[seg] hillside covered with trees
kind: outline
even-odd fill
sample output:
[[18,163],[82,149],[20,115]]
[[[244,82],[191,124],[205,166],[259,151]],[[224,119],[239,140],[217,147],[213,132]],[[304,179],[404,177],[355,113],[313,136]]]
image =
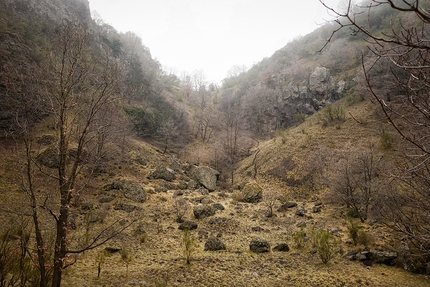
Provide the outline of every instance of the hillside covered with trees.
[[122,33],[90,13],[88,0],[0,0],[0,162],[4,169],[0,173],[0,286],[76,286],[80,285],[203,286],[365,286],[427,286],[430,260],[429,125],[428,35],[430,20],[427,2],[398,0],[345,1],[344,6],[328,7],[337,17],[309,34],[294,40],[249,69],[237,66],[232,68],[220,86],[206,81],[203,70],[177,75],[164,71],[138,36],[132,32]]

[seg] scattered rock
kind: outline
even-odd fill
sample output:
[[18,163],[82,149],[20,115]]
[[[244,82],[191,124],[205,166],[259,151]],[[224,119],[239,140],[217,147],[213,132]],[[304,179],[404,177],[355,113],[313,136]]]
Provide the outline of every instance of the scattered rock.
[[160,183],[160,186],[163,187],[168,190],[177,190],[178,188],[178,186],[176,184],[162,180]]
[[305,206],[303,206],[299,207],[296,211],[295,214],[299,216],[304,216],[306,212],[306,211],[304,207]]
[[163,179],[167,181],[172,181],[176,179],[176,176],[174,170],[168,167],[160,167],[150,173],[147,177],[149,179]]
[[381,263],[389,265],[393,265],[394,261],[398,256],[398,254],[397,252],[379,249],[376,249],[368,253],[369,260],[370,259],[371,260],[375,263]]
[[321,206],[315,206],[312,208],[312,212],[314,213],[318,213],[321,212]]
[[289,202],[282,204],[278,209],[277,211],[279,212],[283,212],[288,210],[290,208],[296,207],[297,205],[297,203],[295,202]]
[[317,203],[316,201],[314,206],[322,206],[322,202],[321,201],[317,201]]
[[213,237],[209,237],[204,246],[204,250],[207,251],[211,251],[226,250],[226,246],[219,238]]
[[209,195],[209,192],[206,188],[202,187],[201,188],[200,187],[198,191],[201,195],[205,196]]
[[213,200],[211,198],[207,197],[203,197],[200,202],[203,204],[205,204],[205,205],[213,203]]
[[121,248],[111,247],[106,247],[105,250],[110,253],[116,253],[121,251],[122,250]]
[[193,209],[193,213],[196,219],[201,219],[215,215],[215,210],[212,206],[206,205],[195,205]]
[[290,249],[287,243],[283,243],[279,244],[273,248],[274,251],[287,252],[290,250]]
[[192,190],[193,190],[197,189],[198,185],[198,183],[194,180],[191,179],[188,183],[187,185],[187,189]]
[[260,232],[265,230],[263,228],[259,226],[254,226],[256,227],[251,227],[251,230],[254,232]]
[[198,225],[196,222],[188,220],[185,221],[179,225],[178,229],[182,230],[186,229],[191,230],[197,229]]
[[220,203],[213,203],[212,206],[215,210],[223,210],[226,208]]
[[188,186],[187,182],[184,181],[180,181],[178,185],[179,189],[182,190],[186,190]]
[[113,201],[116,197],[116,195],[112,193],[113,194],[109,194],[102,197],[98,200],[101,203],[107,203]]
[[52,135],[43,135],[37,142],[38,144],[46,146],[52,144],[56,141],[56,138]]
[[173,198],[177,198],[176,197],[184,195],[184,194],[183,190],[176,190],[173,194]]
[[106,191],[112,190],[113,189],[122,191],[125,197],[136,202],[142,203],[145,202],[146,198],[146,193],[144,189],[142,187],[139,182],[125,179],[121,180],[112,182],[114,183],[109,184],[104,187]]
[[84,210],[91,210],[94,206],[94,204],[90,202],[86,202],[82,204],[81,209]]
[[134,205],[122,202],[119,202],[114,205],[114,210],[121,210],[125,211],[129,213],[135,210],[136,208],[136,206]]
[[37,156],[37,161],[41,164],[47,167],[52,168],[58,168],[59,166],[59,162],[58,151],[56,147],[48,147],[41,153]]
[[200,229],[198,232],[198,236],[201,238],[202,237],[206,237],[210,234],[209,233],[208,231],[204,229]]
[[259,238],[253,238],[251,241],[249,246],[251,251],[255,253],[261,253],[270,252],[270,243],[266,240]]
[[241,191],[243,195],[243,201],[245,202],[254,203],[258,202],[262,199],[263,189],[256,183],[249,183],[245,185]]

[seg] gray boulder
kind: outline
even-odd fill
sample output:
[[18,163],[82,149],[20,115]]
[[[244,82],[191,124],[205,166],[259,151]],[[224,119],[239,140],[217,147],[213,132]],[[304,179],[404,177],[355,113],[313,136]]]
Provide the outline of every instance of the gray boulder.
[[150,173],[147,177],[149,179],[163,179],[167,181],[172,181],[176,179],[175,171],[172,169],[168,167],[160,167]]
[[204,246],[204,250],[207,251],[211,251],[226,250],[226,246],[219,238],[213,237],[209,237],[206,242]]
[[286,211],[290,208],[296,207],[297,205],[297,203],[295,202],[288,202],[283,204],[278,208],[278,212],[282,212]]
[[253,238],[251,241],[249,246],[251,251],[255,253],[261,253],[270,252],[270,243],[266,240],[259,238]]
[[122,180],[116,181],[115,181],[111,184],[109,184],[104,187],[106,191],[112,190],[113,189],[122,191],[125,197],[136,202],[142,203],[146,201],[146,192],[140,184],[139,182],[125,179]]
[[215,210],[212,206],[206,205],[197,205],[193,207],[193,213],[196,219],[201,219],[215,215]]
[[247,183],[243,188],[241,191],[243,195],[243,201],[245,202],[254,203],[258,202],[262,199],[263,189],[256,183]]
[[201,166],[203,167],[195,167],[190,170],[190,176],[196,181],[202,185],[210,191],[215,191],[216,189],[216,183],[220,174],[219,172],[211,168],[206,166]]

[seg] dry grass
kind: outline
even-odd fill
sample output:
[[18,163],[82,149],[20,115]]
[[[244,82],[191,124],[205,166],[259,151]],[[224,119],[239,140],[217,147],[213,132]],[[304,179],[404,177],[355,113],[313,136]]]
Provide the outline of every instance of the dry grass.
[[[149,195],[149,199],[143,204],[130,202],[118,192],[114,201],[107,203],[98,203],[104,185],[118,178],[127,178],[139,181],[146,190],[153,189],[161,183],[157,180],[148,181],[145,176],[158,165],[172,165],[172,158],[163,155],[150,146],[137,140],[131,140],[124,155],[106,163],[108,172],[97,176],[82,199],[86,202],[95,202],[94,211],[107,211],[106,217],[103,222],[93,223],[92,228],[100,228],[118,218],[129,220],[133,216],[138,218],[136,224],[119,237],[109,242],[107,246],[129,249],[133,259],[127,267],[118,252],[106,257],[101,270],[101,277],[97,278],[97,257],[104,247],[82,253],[75,264],[65,270],[63,286],[269,286],[429,286],[430,282],[422,275],[411,274],[399,268],[382,265],[366,266],[359,262],[349,261],[339,254],[327,264],[322,264],[317,254],[312,254],[310,243],[301,249],[295,248],[292,233],[300,228],[296,224],[303,219],[307,225],[305,229],[309,236],[312,228],[340,229],[338,237],[345,243],[348,239],[348,232],[344,222],[343,209],[324,203],[322,211],[313,215],[310,211],[314,203],[311,199],[316,195],[322,197],[328,188],[309,185],[307,181],[303,181],[309,166],[309,155],[344,148],[346,142],[362,144],[369,140],[378,140],[378,129],[382,129],[375,120],[374,109],[370,104],[360,103],[346,110],[356,117],[364,118],[361,124],[350,117],[338,127],[334,126],[322,127],[317,117],[311,117],[303,124],[269,141],[260,144],[260,152],[257,158],[258,170],[257,180],[266,190],[279,190],[286,193],[289,200],[295,200],[308,211],[304,218],[294,214],[295,208],[284,212],[276,212],[273,218],[264,217],[268,206],[263,202],[255,204],[236,202],[230,192],[216,191],[207,197],[226,206],[224,211],[218,211],[214,217],[196,220],[199,226],[197,231],[192,231],[197,238],[198,248],[189,266],[185,262],[181,247],[182,231],[178,230],[173,204],[173,190]],[[16,183],[17,179],[12,167],[14,161],[10,148],[3,144],[0,162],[5,168],[0,171],[0,195],[4,205],[13,204],[20,198],[19,187]],[[272,252],[264,254],[254,254],[249,251],[249,242],[254,236],[269,240],[273,249],[276,244],[286,242],[292,249],[288,252]],[[227,247],[226,251],[211,252],[202,250],[207,237],[199,237],[198,231],[205,229],[210,236],[219,236]],[[363,225],[375,240],[372,247],[391,244],[390,237],[386,230]],[[252,169],[252,156],[242,162],[237,174],[239,180],[247,180]],[[141,210],[130,213],[113,210],[112,206],[118,201],[128,202],[139,206]],[[197,190],[184,195],[191,203],[195,204],[194,198],[201,197]],[[194,220],[191,209],[183,218]],[[343,245],[343,250],[356,247]],[[121,151],[117,150],[112,153],[121,156]],[[145,233],[135,233],[139,229]],[[83,212],[78,219],[85,217]]]
[[[214,236],[222,232],[221,239],[227,244],[227,250],[217,252],[203,251],[205,237],[198,240],[199,247],[193,258],[190,266],[186,265],[181,249],[182,231],[178,230],[174,215],[168,208],[173,191],[169,191],[165,196],[167,202],[156,197],[141,206],[145,208],[140,221],[147,231],[146,241],[142,244],[137,237],[131,234],[108,244],[116,247],[131,246],[134,258],[129,266],[127,275],[126,266],[121,260],[120,254],[114,254],[107,258],[101,273],[101,277],[97,279],[96,250],[83,254],[76,264],[67,270],[64,286],[428,286],[429,282],[421,275],[415,275],[398,268],[381,265],[366,266],[359,262],[353,262],[338,256],[327,264],[322,264],[317,254],[311,255],[309,245],[302,249],[294,249],[291,235],[292,230],[296,230],[296,222],[302,218],[295,216],[293,210],[282,213],[277,212],[275,217],[269,219],[264,216],[264,203],[252,204],[237,203],[230,198],[219,198],[216,192],[209,195],[214,201],[222,203],[227,208],[223,211],[218,211],[215,217],[198,220],[199,230],[204,229]],[[249,251],[249,243],[252,237],[259,237],[269,240],[273,248],[277,243],[288,242],[292,250],[288,252],[272,252],[265,254],[254,254]],[[328,228],[338,227],[341,231],[340,236],[344,239],[347,235],[347,230],[342,225],[341,220],[327,222],[325,217],[331,217],[332,210],[325,210],[321,213],[307,219],[308,225],[306,229],[309,233],[312,226],[324,225]],[[252,227],[260,226],[262,231],[253,231]],[[223,218],[214,224],[213,218]],[[191,212],[186,218],[192,219]],[[167,285],[162,284],[167,277]],[[188,195],[191,200],[195,195]],[[158,221],[154,221],[155,216]]]

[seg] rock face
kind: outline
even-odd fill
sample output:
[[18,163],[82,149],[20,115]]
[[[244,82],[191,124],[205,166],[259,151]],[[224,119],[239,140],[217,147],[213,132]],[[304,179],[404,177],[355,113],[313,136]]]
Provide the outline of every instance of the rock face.
[[261,253],[270,252],[270,243],[266,240],[259,238],[253,238],[251,241],[249,246],[251,251],[255,253]]
[[212,206],[206,205],[197,205],[193,207],[193,213],[196,219],[201,219],[215,215],[215,210]]
[[204,248],[205,252],[206,250],[211,251],[226,250],[226,246],[219,238],[213,237],[209,237],[204,246]]
[[245,202],[254,203],[259,202],[262,198],[263,191],[261,187],[256,183],[247,183],[243,188],[241,192],[242,192],[243,196],[243,201]]
[[139,183],[135,181],[124,179],[123,180],[115,181],[111,184],[106,185],[104,189],[108,191],[113,189],[120,190],[122,191],[125,197],[136,202],[142,203],[145,202],[146,198],[146,193],[145,191]]
[[201,166],[203,167],[195,167],[190,170],[190,175],[194,180],[202,185],[210,191],[212,191],[216,190],[216,183],[220,174],[219,173],[219,172],[211,168],[206,166]]
[[398,256],[398,253],[393,251],[378,249],[376,249],[372,251],[368,248],[366,247],[367,248],[352,250],[348,251],[344,256],[349,259],[352,260],[366,261],[369,260],[374,263],[380,263],[388,265],[393,265]]
[[163,179],[167,181],[172,181],[176,179],[176,176],[174,170],[167,167],[160,167],[150,173],[147,178],[150,179]]

